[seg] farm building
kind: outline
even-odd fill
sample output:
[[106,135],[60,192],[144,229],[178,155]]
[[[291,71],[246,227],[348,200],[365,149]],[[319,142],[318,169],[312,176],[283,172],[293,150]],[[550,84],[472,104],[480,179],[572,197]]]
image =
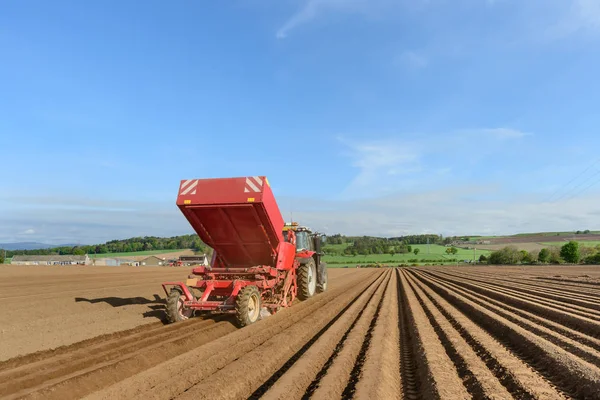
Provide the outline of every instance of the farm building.
[[209,262],[208,258],[205,253],[204,255],[185,256],[181,256],[179,257],[179,261],[184,265],[199,265],[208,266]]
[[88,255],[81,256],[69,255],[15,255],[11,261],[11,265],[88,265],[91,263]]
[[93,265],[100,266],[119,266],[121,262],[119,259],[113,258],[96,258],[98,259],[93,259]]
[[156,266],[165,264],[164,260],[155,256],[150,256],[146,258],[142,260],[141,259],[140,265],[145,266]]

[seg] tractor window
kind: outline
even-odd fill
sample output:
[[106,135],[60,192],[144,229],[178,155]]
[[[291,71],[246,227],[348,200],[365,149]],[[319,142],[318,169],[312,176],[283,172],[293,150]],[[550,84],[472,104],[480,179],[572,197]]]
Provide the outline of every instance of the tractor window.
[[297,250],[301,250],[304,249],[308,250],[312,250],[312,247],[310,242],[310,238],[308,232],[304,231],[299,231],[301,232],[296,232],[296,246]]

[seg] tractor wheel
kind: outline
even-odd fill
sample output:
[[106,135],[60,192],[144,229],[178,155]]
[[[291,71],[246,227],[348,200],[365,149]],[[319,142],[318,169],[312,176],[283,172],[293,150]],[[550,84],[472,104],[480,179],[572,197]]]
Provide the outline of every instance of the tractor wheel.
[[254,323],[259,320],[262,303],[260,293],[257,287],[252,285],[253,286],[246,286],[239,291],[237,298],[235,307],[237,323],[241,328]]
[[170,292],[167,298],[166,307],[167,322],[172,323],[177,322],[189,319],[194,313],[194,309],[183,309],[183,302],[185,301],[185,297],[181,289],[173,288]]
[[322,280],[320,284],[318,285],[317,286],[317,292],[320,293],[324,292],[327,290],[328,278],[328,270],[326,265],[323,266],[322,277],[321,275]]
[[298,285],[298,297],[302,300],[306,300],[312,297],[315,293],[317,285],[317,270],[315,262],[313,258],[309,258],[311,259],[306,263],[299,266],[297,275]]

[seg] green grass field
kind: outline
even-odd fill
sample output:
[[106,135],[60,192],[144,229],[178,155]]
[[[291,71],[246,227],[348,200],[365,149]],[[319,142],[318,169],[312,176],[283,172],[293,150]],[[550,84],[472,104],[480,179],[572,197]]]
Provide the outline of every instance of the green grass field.
[[[439,245],[429,245],[429,255],[427,251],[427,245],[411,245],[412,249],[419,248],[420,251],[418,255],[412,253],[389,255],[391,254],[384,254],[348,256],[324,256],[322,260],[334,267],[345,265],[351,266],[361,264],[379,263],[394,264],[409,263],[409,260],[418,259],[417,264],[434,263],[452,263],[448,260],[457,259],[460,261],[465,260],[473,260],[474,252],[470,250],[458,248],[458,252],[456,255],[446,254],[446,247]],[[488,256],[491,252],[488,250],[475,250],[475,258],[477,261],[482,254]],[[347,244],[330,246],[340,249],[344,249]],[[419,261],[421,260],[431,260],[429,261]]]
[[174,250],[170,249],[168,250],[155,250],[147,251],[131,252],[111,253],[93,254],[89,254],[90,258],[110,258],[117,257],[138,256],[148,256],[152,255],[161,254],[171,253],[184,251],[187,249],[178,249]]

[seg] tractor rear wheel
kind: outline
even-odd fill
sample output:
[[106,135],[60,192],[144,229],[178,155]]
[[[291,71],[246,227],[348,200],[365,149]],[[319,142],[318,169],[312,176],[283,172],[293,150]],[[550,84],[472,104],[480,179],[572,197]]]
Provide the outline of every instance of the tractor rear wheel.
[[316,264],[312,256],[305,264],[301,264],[298,270],[297,278],[298,282],[298,297],[302,300],[306,300],[310,298],[314,295],[316,291],[317,277],[317,271]]
[[238,294],[235,307],[236,315],[236,320],[240,328],[241,327],[245,327],[259,320],[262,304],[260,292],[256,286],[251,285],[243,287]]
[[172,323],[177,322],[189,319],[194,313],[194,309],[184,309],[183,304],[185,297],[181,289],[177,288],[172,288],[167,298],[166,307],[167,322]]
[[321,282],[317,287],[317,292],[320,293],[324,292],[327,290],[328,278],[328,273],[327,266],[323,264],[323,269],[321,277]]

